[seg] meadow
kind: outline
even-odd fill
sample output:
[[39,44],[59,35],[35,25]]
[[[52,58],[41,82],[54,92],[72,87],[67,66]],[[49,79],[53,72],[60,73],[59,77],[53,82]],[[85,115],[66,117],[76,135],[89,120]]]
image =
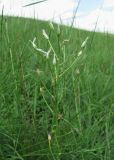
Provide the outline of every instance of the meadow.
[[28,19],[16,17],[1,17],[0,18],[0,160],[114,160],[114,35],[107,33],[103,33],[91,32],[51,23],[33,19]]

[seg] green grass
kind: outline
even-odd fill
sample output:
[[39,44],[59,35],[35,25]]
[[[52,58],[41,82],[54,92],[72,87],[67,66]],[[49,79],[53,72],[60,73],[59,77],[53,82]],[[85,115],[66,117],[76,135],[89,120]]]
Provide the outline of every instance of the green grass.
[[[97,33],[74,29],[64,26],[58,26],[54,24],[54,30],[51,29],[48,22],[38,21],[29,19],[8,17],[0,17],[1,26],[0,29],[0,160],[114,160],[114,36],[106,33]],[[39,52],[34,49],[30,41],[34,39],[35,36],[37,47],[47,51],[50,47],[52,45],[54,52],[52,50],[48,59]],[[88,35],[89,39],[86,45],[83,49],[82,55],[78,56],[78,54],[81,49],[81,45]],[[42,33],[43,28],[49,36],[49,40],[45,39]],[[58,58],[54,66],[52,62],[54,53]],[[70,40],[65,42],[64,40]]]

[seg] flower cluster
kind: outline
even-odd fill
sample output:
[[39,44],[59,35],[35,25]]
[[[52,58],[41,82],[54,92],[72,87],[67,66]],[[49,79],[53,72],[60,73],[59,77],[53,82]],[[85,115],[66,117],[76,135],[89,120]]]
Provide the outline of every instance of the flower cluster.
[[[44,55],[42,56],[45,56],[48,60],[51,50],[53,53],[53,57],[52,64],[55,65],[57,61],[57,57],[55,52],[53,48],[49,39],[49,37],[45,30],[43,28],[42,33],[42,34],[44,37],[49,43],[50,47],[48,50],[49,51],[45,51],[42,49],[37,47],[36,42],[36,36],[33,40],[33,41],[30,40],[31,43],[34,49],[42,54]],[[51,23],[51,25],[52,25],[52,24]]]
[[[50,41],[50,39],[48,35],[44,29],[43,28],[42,33],[43,37],[47,40],[50,47],[49,47],[48,51],[44,51],[43,49],[37,47],[36,42],[36,37],[32,40],[34,41],[30,41],[34,49],[39,52],[45,57],[47,58],[45,59],[49,59],[49,56],[52,51],[53,60],[52,58],[52,63],[54,66],[57,62],[58,58],[56,53]],[[82,42],[81,46],[81,50],[78,52],[77,57],[79,58],[82,54],[84,49],[85,49],[87,42],[89,38],[90,37],[86,37],[86,39]],[[54,30],[55,29],[53,24],[50,20],[49,25],[52,30]],[[60,34],[60,28],[58,24],[58,26],[57,33]],[[64,40],[62,44],[66,43],[64,42],[69,42],[69,40]]]

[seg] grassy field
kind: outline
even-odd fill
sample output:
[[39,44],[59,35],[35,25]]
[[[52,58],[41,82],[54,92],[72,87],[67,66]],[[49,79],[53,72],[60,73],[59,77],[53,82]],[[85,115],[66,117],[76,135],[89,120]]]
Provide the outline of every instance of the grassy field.
[[64,26],[60,26],[47,22],[21,18],[5,17],[0,17],[0,99],[0,160],[114,160],[114,36],[107,33],[97,33],[74,29]]

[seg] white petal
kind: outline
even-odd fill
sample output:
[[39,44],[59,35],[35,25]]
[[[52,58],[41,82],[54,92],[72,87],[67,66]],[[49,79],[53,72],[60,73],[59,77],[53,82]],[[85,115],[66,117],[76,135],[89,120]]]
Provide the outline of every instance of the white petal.
[[56,57],[54,53],[53,60],[53,65],[57,64],[56,63]]
[[52,22],[50,20],[49,25],[52,30],[54,30],[54,27]]
[[45,30],[43,29],[42,31],[43,35],[46,39],[50,39],[49,38]]
[[78,57],[82,55],[82,50],[78,53]]
[[84,41],[81,46],[81,48],[84,48],[85,47],[87,42],[89,38],[88,36]]

